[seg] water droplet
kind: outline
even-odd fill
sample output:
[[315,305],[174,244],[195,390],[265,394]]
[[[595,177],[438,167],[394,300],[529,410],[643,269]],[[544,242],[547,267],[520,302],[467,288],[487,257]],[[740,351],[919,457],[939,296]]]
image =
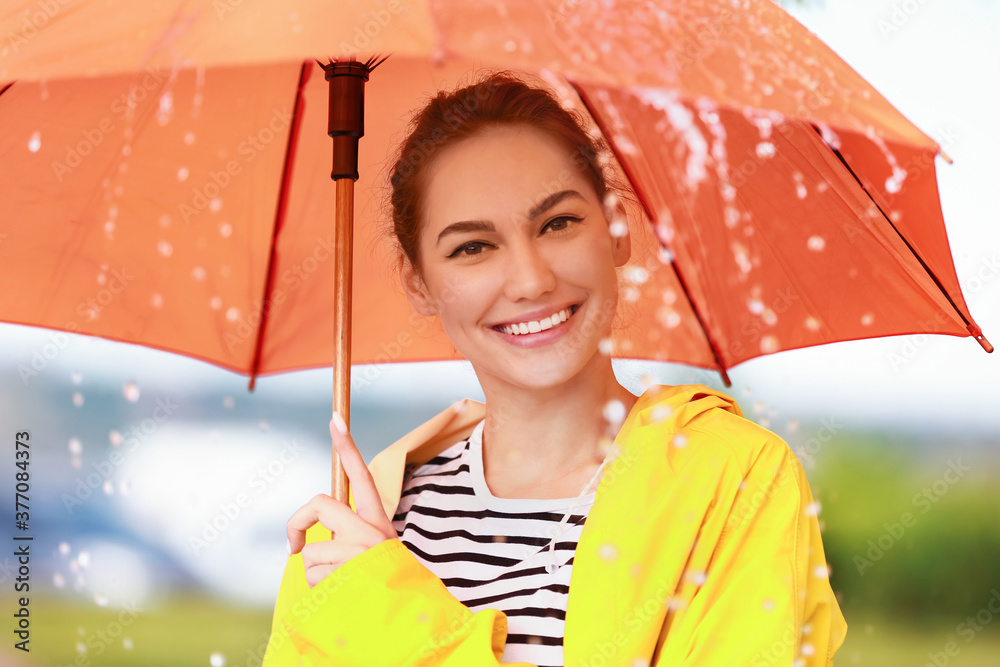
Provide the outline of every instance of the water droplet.
[[606,402],[603,411],[604,419],[611,424],[616,426],[622,423],[626,416],[626,409],[624,403],[617,399],[613,399]]
[[53,585],[57,588],[63,588],[66,582],[64,576],[60,573],[56,572],[53,576]]
[[126,400],[132,403],[136,403],[140,396],[140,390],[137,384],[133,381],[127,381],[123,387],[123,394]]
[[184,139],[185,144],[190,145],[194,143],[195,139],[195,134],[189,131],[185,134]]
[[768,308],[760,315],[764,323],[770,326],[772,326],[777,323],[778,318],[776,313],[770,308]]
[[231,396],[225,396],[222,401],[224,407],[229,408],[233,408],[235,404],[235,399]]
[[127,495],[130,493],[132,486],[130,481],[126,480],[120,480],[119,483],[119,494],[123,495]]
[[211,667],[225,667],[226,663],[226,658],[222,653],[218,652],[214,652],[210,654],[210,663]]
[[650,417],[652,422],[655,423],[668,419],[672,414],[672,407],[665,405],[656,405],[650,412]]
[[810,503],[806,506],[804,511],[806,516],[817,516],[820,512],[821,508],[821,504],[818,500]]
[[124,650],[131,650],[135,647],[132,639],[128,637],[124,637],[122,643]]
[[258,424],[259,429],[264,432],[269,431],[269,423],[265,420],[260,420]]
[[830,575],[830,569],[827,564],[823,564],[816,567],[814,571],[815,576],[823,578],[828,578]]
[[164,214],[159,217],[159,223],[162,227],[166,228],[170,226],[171,222],[171,218],[168,214]]
[[204,267],[199,266],[192,269],[192,276],[195,280],[202,281],[206,280],[207,273]]
[[747,303],[748,309],[754,314],[759,315],[764,312],[765,307],[764,303],[758,299],[752,299]]
[[232,226],[229,222],[225,222],[220,225],[220,233],[222,236],[227,238],[231,236],[232,232]]
[[820,327],[820,323],[818,319],[814,317],[810,316],[805,319],[805,327],[812,331],[817,331]]
[[648,280],[649,276],[648,272],[643,267],[629,267],[625,272],[626,279],[637,284],[643,284]]
[[211,212],[218,212],[222,207],[222,199],[218,197],[211,199],[209,203],[209,208]]
[[687,446],[688,440],[687,436],[683,434],[677,434],[673,436],[672,441],[673,446],[677,448],[683,448]]
[[802,643],[800,650],[801,654],[805,656],[811,656],[815,653],[815,649],[811,644],[807,643]]
[[823,237],[816,235],[810,237],[807,241],[807,246],[809,250],[816,252],[821,252],[825,247],[825,240]]
[[773,143],[766,141],[757,144],[756,149],[756,153],[759,158],[764,159],[773,157],[776,153],[776,149]]
[[107,495],[112,495],[114,491],[114,486],[112,480],[105,480],[102,486],[102,491]]
[[82,381],[83,377],[81,373],[77,371],[73,371],[71,374],[71,379],[72,383],[76,385],[80,385]]
[[801,183],[799,183],[796,188],[796,194],[799,199],[805,199],[808,195],[808,191],[805,185]]
[[765,599],[762,604],[762,608],[766,611],[770,611],[774,609],[774,604],[773,600],[769,599]]
[[40,133],[39,131],[35,131],[31,136],[29,140],[28,145],[29,151],[33,153],[37,153],[40,149],[41,144]]
[[633,303],[637,301],[641,298],[641,292],[637,288],[633,287],[627,287],[623,293],[623,299],[627,302]]
[[85,568],[89,567],[91,561],[89,552],[85,551],[81,551],[76,559],[80,567]]
[[94,600],[97,605],[101,607],[106,607],[108,603],[107,597],[99,594],[94,594]]
[[236,322],[239,318],[240,314],[239,310],[235,307],[230,307],[226,312],[226,319],[231,322]]
[[787,422],[786,429],[789,434],[797,432],[799,427],[797,420],[791,419]]
[[707,579],[706,572],[698,571],[687,572],[685,578],[689,581],[697,586],[703,586]]
[[163,300],[162,296],[158,293],[154,293],[152,296],[152,304],[154,308],[161,308],[163,304]]
[[117,447],[121,445],[123,440],[122,435],[119,431],[115,430],[111,430],[109,433],[109,441],[112,446]]
[[84,403],[84,395],[80,392],[74,392],[72,396],[72,400],[73,404],[77,407],[81,407]]
[[627,223],[621,220],[616,220],[611,223],[609,229],[612,236],[620,238],[627,236],[629,232]]
[[598,555],[603,559],[610,562],[616,559],[618,554],[617,548],[613,544],[605,543],[598,548]]
[[80,654],[84,654],[87,652],[87,648],[85,644],[82,642],[76,642],[75,647],[76,651]]
[[71,468],[78,470],[82,468],[82,459],[78,456],[73,456],[71,459]]
[[777,338],[772,335],[766,335],[761,338],[760,348],[763,353],[772,353],[778,351],[779,345]]
[[172,252],[172,246],[169,242],[165,240],[160,240],[157,247],[158,251],[162,256],[167,257],[171,256]]
[[517,49],[517,45],[516,41],[512,40],[508,40],[504,45],[505,50],[508,52],[513,52]]
[[681,610],[686,606],[686,602],[681,598],[676,596],[672,596],[667,603],[667,608],[673,611]]
[[70,550],[70,546],[67,542],[63,541],[58,546],[58,550],[60,554],[65,557],[69,554]]
[[222,300],[220,296],[215,296],[210,299],[209,304],[213,310],[217,310],[221,308],[222,304]]
[[867,313],[861,316],[861,324],[864,326],[869,326],[874,322],[874,317],[872,313]]
[[611,355],[613,350],[613,344],[611,338],[602,338],[599,344],[599,351],[603,354],[607,355]]
[[180,167],[177,173],[177,177],[179,181],[185,181],[189,175],[189,171],[187,167]]

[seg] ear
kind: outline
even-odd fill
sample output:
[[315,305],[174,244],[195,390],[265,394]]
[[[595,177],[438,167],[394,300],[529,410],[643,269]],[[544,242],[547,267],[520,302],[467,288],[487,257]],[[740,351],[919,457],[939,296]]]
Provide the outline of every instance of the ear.
[[428,317],[436,315],[438,311],[433,298],[430,294],[423,280],[403,252],[399,253],[397,258],[402,287],[407,299],[413,308],[420,314]]
[[[627,263],[630,257],[631,251],[631,234],[626,234],[623,236],[617,236],[611,235],[612,243],[612,253],[615,267],[620,267]],[[619,207],[614,220],[620,220],[628,224],[627,218],[624,211]]]

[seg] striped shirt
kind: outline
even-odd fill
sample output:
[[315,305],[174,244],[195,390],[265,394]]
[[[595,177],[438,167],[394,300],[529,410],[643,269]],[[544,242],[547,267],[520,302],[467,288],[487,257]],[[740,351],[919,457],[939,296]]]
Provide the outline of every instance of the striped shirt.
[[[490,492],[483,474],[482,445],[483,419],[468,438],[458,442],[415,470],[404,485],[393,524],[399,537],[419,562],[440,578],[450,592],[473,612],[488,608],[502,610],[508,618],[508,636],[502,662],[523,662],[544,667],[564,665],[563,643],[565,619],[573,559],[583,525],[596,496],[594,490],[578,498],[546,499],[497,498]],[[548,545],[564,516],[579,499],[579,503],[562,528],[551,554]]]

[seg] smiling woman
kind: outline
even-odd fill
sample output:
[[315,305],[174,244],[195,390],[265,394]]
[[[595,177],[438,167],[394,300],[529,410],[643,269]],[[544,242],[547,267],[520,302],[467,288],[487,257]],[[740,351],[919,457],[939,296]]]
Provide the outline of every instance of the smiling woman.
[[381,453],[367,468],[338,414],[331,423],[331,434],[351,481],[353,510],[321,494],[295,513],[288,525],[290,551],[265,664],[404,665],[792,665],[828,665],[847,629],[831,588],[812,496],[801,465],[781,438],[744,418],[734,399],[702,385],[652,386],[637,398],[616,380],[606,340],[618,320],[618,271],[631,257],[625,202],[632,201],[627,185],[610,182],[599,157],[607,147],[584,131],[585,121],[562,107],[549,92],[502,71],[454,92],[440,93],[415,116],[391,173],[392,233],[398,244],[398,276],[407,298],[418,314],[438,317],[454,347],[471,363],[486,397],[485,405],[465,401],[442,413]]

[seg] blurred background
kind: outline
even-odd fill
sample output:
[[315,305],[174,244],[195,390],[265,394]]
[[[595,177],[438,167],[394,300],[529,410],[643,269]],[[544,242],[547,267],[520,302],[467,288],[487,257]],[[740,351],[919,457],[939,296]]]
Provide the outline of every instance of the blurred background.
[[[196,360],[105,340],[0,324],[0,417],[5,461],[14,461],[13,432],[31,430],[32,491],[31,654],[22,654],[4,640],[0,660],[3,665],[260,665],[285,556],[285,521],[310,496],[329,489],[331,369],[262,378],[251,395],[245,379]],[[645,384],[703,383],[733,395],[747,416],[784,438],[801,458],[818,501],[831,580],[849,624],[848,639],[836,656],[836,665],[1000,665],[1000,551],[1000,361],[968,338],[920,335],[844,343],[762,357],[731,370],[732,388],[723,387],[717,374],[670,364],[616,360],[618,379],[638,395]],[[970,310],[995,345],[1000,339],[1000,227],[993,201],[1000,136],[994,118],[1000,103],[1000,4],[989,0],[805,0],[784,5],[923,130],[940,142],[955,164],[938,163],[942,203],[956,269]],[[461,397],[484,400],[469,364],[453,362],[353,367],[351,430],[366,460]],[[5,617],[14,604],[15,561],[6,548],[0,562]],[[10,487],[6,482],[0,522],[14,525]]]

